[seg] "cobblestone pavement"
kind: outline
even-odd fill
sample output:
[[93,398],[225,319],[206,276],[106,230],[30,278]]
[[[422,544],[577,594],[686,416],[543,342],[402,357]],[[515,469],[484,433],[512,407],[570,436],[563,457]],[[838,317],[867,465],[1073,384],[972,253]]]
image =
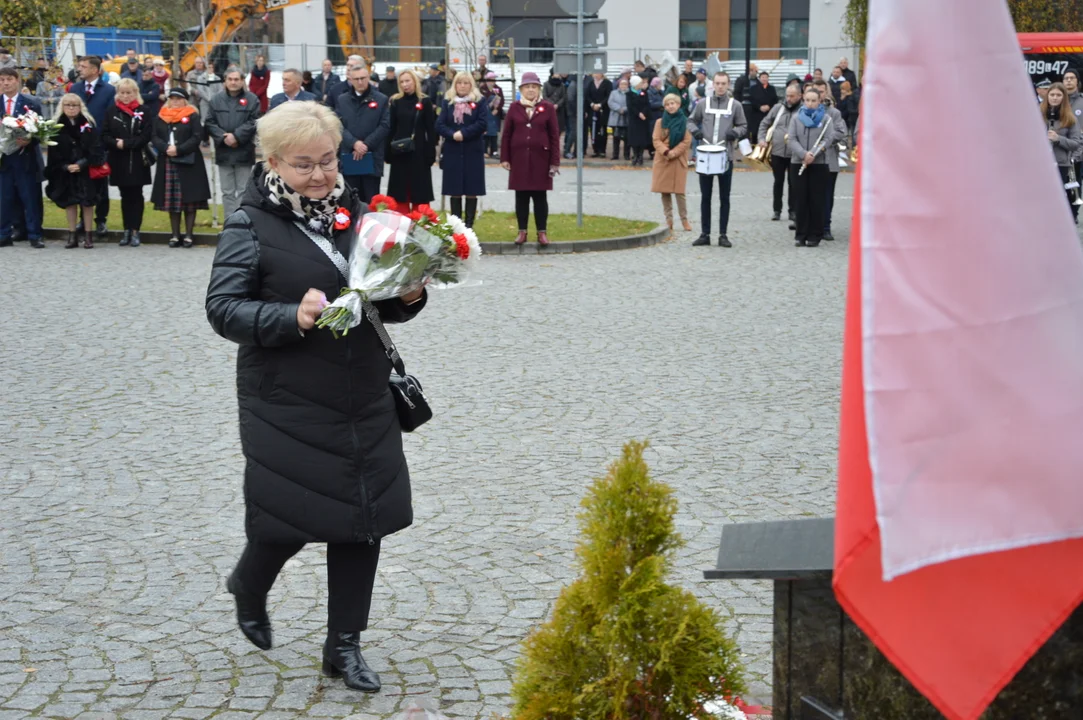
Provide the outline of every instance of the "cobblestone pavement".
[[[769,176],[743,173],[735,179],[731,250],[689,247],[690,235],[649,249],[570,256],[491,257],[484,264],[485,285],[436,293],[419,319],[394,331],[410,368],[424,380],[438,417],[405,443],[414,481],[416,525],[385,541],[365,655],[385,680],[383,693],[364,697],[318,675],[326,602],[323,549],[311,546],[289,563],[270,597],[277,647],[264,654],[247,643],[236,628],[224,580],[243,544],[241,474],[233,374],[234,346],[213,334],[204,317],[203,300],[213,249],[170,250],[160,246],[64,251],[54,242],[44,251],[0,249],[0,367],[0,720],[33,717],[93,719],[391,717],[412,699],[431,698],[452,718],[486,718],[506,711],[519,643],[549,612],[557,592],[574,577],[575,515],[584,490],[631,438],[649,438],[652,471],[678,491],[680,529],[687,540],[673,577],[721,612],[746,655],[754,700],[770,698],[770,587],[764,582],[705,582],[701,570],[713,564],[722,523],[832,514],[833,508],[841,328],[852,175],[839,178],[835,241],[815,249],[794,249],[784,223],[769,222]],[[586,173],[588,211],[631,217],[661,216],[646,172],[592,169]],[[553,211],[575,210],[571,171],[559,179]],[[487,203],[512,210],[512,195],[497,191]],[[504,182],[502,170],[490,168],[491,183]]]

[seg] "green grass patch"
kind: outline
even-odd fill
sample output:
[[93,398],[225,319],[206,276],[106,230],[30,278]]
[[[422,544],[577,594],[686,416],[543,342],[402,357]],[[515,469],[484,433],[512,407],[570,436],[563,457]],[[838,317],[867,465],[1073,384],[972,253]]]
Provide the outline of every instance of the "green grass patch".
[[[548,237],[553,242],[615,238],[643,234],[651,231],[658,225],[654,222],[630,220],[612,217],[584,215],[583,227],[578,227],[575,214],[551,214],[548,221]],[[518,224],[514,213],[488,211],[481,214],[474,226],[475,231],[482,242],[513,242],[518,232]],[[148,232],[170,232],[169,214],[154,210],[151,204],[147,202],[142,230]],[[44,227],[66,229],[67,223],[65,211],[46,200],[44,218]],[[211,210],[197,212],[195,234],[217,234],[220,228],[212,227]],[[122,230],[120,200],[115,200],[110,203],[109,228],[114,231]],[[530,242],[534,242],[536,231],[532,215],[529,224]],[[219,227],[225,218],[220,205],[218,209]]]
[[[170,232],[171,228],[168,213],[156,211],[151,203],[146,203],[142,231],[149,232]],[[50,228],[68,229],[66,211],[45,199],[43,227]],[[211,216],[211,210],[198,211],[195,230],[196,234],[216,234],[220,230],[212,227]],[[111,200],[108,225],[111,231],[123,231],[122,214],[120,200]],[[218,206],[219,226],[225,220],[222,207]],[[182,217],[181,229],[183,233],[184,225]]]
[[[644,234],[654,229],[658,223],[601,216],[592,216],[584,215],[582,228],[578,227],[576,214],[551,214],[548,219],[547,234],[550,240],[556,242],[614,238]],[[474,229],[481,242],[511,242],[515,240],[519,229],[515,214],[489,211],[482,214],[476,221]],[[532,215],[529,224],[529,241],[534,243],[536,231]]]

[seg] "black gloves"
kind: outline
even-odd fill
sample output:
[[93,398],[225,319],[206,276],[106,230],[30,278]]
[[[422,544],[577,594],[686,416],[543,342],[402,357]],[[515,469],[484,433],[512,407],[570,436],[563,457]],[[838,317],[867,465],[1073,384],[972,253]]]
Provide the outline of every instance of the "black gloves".
[[735,129],[731,128],[726,132],[725,137],[726,141],[734,141],[738,139],[738,134]]

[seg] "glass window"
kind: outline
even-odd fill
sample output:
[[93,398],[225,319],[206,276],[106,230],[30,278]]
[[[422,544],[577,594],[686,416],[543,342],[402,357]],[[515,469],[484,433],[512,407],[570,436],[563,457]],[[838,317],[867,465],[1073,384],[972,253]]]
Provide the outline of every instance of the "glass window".
[[786,49],[796,49],[807,50],[809,37],[809,21],[806,19],[781,20],[780,47]]
[[375,61],[392,62],[399,60],[399,29],[397,20],[373,20],[375,55]]
[[427,48],[422,51],[422,60],[427,63],[441,62],[444,58],[447,38],[445,19],[421,19],[421,45]]
[[[745,59],[745,54],[744,50],[746,39],[745,31],[747,26],[745,20],[731,20],[730,27],[730,60],[741,60]],[[751,47],[754,51],[757,47],[757,20],[751,20]]]
[[531,49],[528,56],[528,62],[533,63],[537,63],[552,64],[554,60],[554,55],[552,51],[541,50],[536,48],[554,48],[554,43],[553,38],[529,38],[529,45]]
[[702,58],[705,53],[699,51],[707,49],[707,21],[697,21],[681,20],[679,26],[679,60]]

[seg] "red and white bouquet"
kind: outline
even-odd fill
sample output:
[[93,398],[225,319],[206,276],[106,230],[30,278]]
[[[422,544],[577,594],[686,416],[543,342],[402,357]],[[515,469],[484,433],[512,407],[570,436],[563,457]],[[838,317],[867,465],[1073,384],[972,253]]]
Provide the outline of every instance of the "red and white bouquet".
[[450,214],[442,223],[439,215],[427,205],[420,205],[413,209],[401,208],[393,198],[377,194],[368,205],[372,208],[357,223],[349,264],[348,287],[325,309],[316,323],[318,327],[330,329],[336,336],[345,334],[362,321],[364,303],[394,298],[426,287],[446,288],[469,283],[482,254],[477,235],[459,218]]
[[55,146],[56,142],[51,139],[60,133],[59,122],[52,120],[44,119],[34,111],[27,109],[25,113],[18,117],[7,115],[0,122],[0,154],[10,155],[22,149],[17,143],[17,139],[38,140],[44,146]]

